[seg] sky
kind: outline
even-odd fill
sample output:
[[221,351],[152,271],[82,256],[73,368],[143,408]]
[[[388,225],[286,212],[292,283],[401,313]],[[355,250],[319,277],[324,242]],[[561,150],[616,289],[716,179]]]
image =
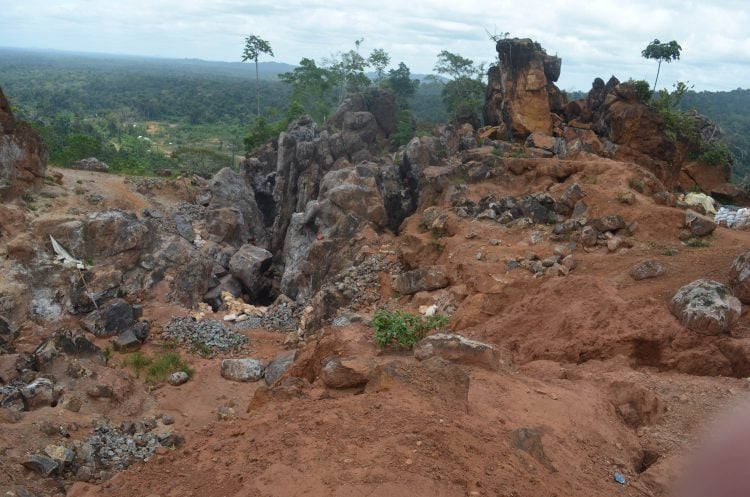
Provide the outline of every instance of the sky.
[[296,64],[303,56],[320,61],[334,53],[353,49],[355,40],[364,38],[360,51],[365,54],[378,47],[389,52],[394,66],[403,60],[414,73],[431,73],[438,53],[444,49],[479,62],[491,63],[497,55],[489,35],[510,32],[510,37],[531,38],[562,59],[562,74],[557,84],[562,89],[588,90],[594,78],[647,79],[652,85],[658,63],[641,58],[641,52],[655,37],[663,42],[675,40],[682,46],[681,60],[662,65],[658,86],[670,88],[676,81],[689,81],[696,90],[729,90],[750,87],[750,9],[748,0],[699,1],[671,0],[559,0],[527,2],[504,0],[375,0],[117,0],[0,0],[0,46],[65,50],[228,61],[240,61],[245,36],[254,34],[269,41],[276,57],[260,59]]

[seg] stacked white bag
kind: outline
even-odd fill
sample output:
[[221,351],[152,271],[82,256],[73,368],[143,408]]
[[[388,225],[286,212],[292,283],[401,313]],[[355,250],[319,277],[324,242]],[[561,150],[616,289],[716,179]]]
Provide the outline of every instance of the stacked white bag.
[[714,219],[716,223],[722,226],[737,229],[750,229],[750,208],[744,208],[736,209],[724,207],[720,207]]

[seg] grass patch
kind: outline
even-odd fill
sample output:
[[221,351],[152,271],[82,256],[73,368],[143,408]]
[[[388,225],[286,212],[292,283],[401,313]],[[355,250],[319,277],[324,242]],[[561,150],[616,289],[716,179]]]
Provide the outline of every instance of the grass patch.
[[389,345],[395,345],[406,348],[410,348],[426,336],[427,332],[447,325],[449,318],[441,316],[424,317],[400,311],[390,312],[381,308],[376,314],[372,322],[375,333],[375,340],[380,347],[385,347]]
[[705,240],[694,238],[692,238],[686,242],[686,246],[693,248],[705,248],[710,247],[710,242],[709,242]]
[[125,358],[124,364],[132,368],[135,372],[137,378],[140,378],[141,373],[145,371],[145,377],[147,382],[153,384],[165,381],[168,375],[181,371],[187,373],[188,377],[192,378],[194,371],[188,364],[177,352],[167,352],[153,358],[147,357],[140,352],[136,352]]

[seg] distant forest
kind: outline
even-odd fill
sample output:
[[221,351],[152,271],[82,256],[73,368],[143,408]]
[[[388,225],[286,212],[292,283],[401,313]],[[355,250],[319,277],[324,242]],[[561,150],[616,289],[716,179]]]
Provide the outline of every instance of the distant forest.
[[[255,73],[252,64],[167,59],[10,49],[0,49],[0,84],[21,118],[30,122],[40,131],[50,147],[53,163],[63,165],[92,154],[103,158],[118,170],[135,174],[147,174],[161,168],[168,169],[190,164],[193,169],[207,173],[236,162],[244,153],[247,136],[255,119]],[[735,157],[734,180],[750,180],[750,90],[738,89],[730,92],[689,92],[682,101],[684,109],[692,108],[718,122],[725,132],[728,144]],[[282,119],[288,112],[293,93],[292,86],[278,79],[279,74],[293,71],[295,66],[273,62],[260,62],[261,114],[270,122]],[[448,121],[449,115],[441,96],[445,83],[412,75],[421,82],[406,104],[417,125],[425,128],[434,123]]]

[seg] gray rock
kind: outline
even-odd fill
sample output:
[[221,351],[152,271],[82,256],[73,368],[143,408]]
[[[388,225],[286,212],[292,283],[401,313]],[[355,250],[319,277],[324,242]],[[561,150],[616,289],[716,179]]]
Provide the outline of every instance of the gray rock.
[[750,251],[745,251],[735,258],[730,269],[729,280],[729,285],[732,289],[735,296],[742,302],[746,304],[750,303]]
[[189,380],[189,376],[186,372],[178,371],[180,372],[175,372],[171,374],[168,378],[168,384],[175,386],[179,386],[185,383]]
[[671,311],[678,319],[683,326],[701,335],[716,335],[729,332],[739,319],[741,312],[741,302],[732,295],[730,288],[716,281],[699,279],[679,289],[670,301],[669,306]]
[[270,252],[262,248],[250,244],[246,244],[241,247],[232,257],[229,264],[229,269],[232,276],[242,283],[251,295],[262,291],[266,284],[263,274],[270,266],[273,256]]
[[623,217],[618,215],[611,215],[592,220],[591,224],[597,231],[601,232],[612,231],[616,231],[622,229],[626,227],[625,221]]
[[0,316],[0,350],[10,350],[11,345],[13,341],[17,338],[19,333],[18,329],[11,324],[4,316]]
[[690,231],[692,235],[700,237],[709,235],[716,229],[717,225],[710,217],[700,214],[697,212],[687,208],[685,215],[685,225]]
[[263,376],[265,367],[263,363],[259,360],[251,358],[243,358],[239,359],[224,359],[221,364],[221,376],[232,381],[242,382],[259,381]]
[[501,354],[499,350],[491,345],[477,341],[468,339],[460,335],[440,333],[427,337],[420,341],[414,348],[414,357],[420,361],[436,356],[457,363],[477,366],[496,371],[500,366],[510,366],[510,354]]
[[594,227],[590,226],[584,226],[581,232],[581,244],[585,247],[592,247],[597,244],[598,236],[598,232]]
[[288,370],[294,362],[296,358],[297,352],[295,349],[281,354],[276,357],[266,366],[264,376],[265,383],[269,386],[276,382],[276,380]]
[[638,281],[651,278],[655,278],[666,273],[666,270],[662,264],[654,260],[646,260],[637,264],[630,269],[629,274],[634,280]]
[[142,344],[134,332],[132,327],[115,338],[112,342],[114,350],[123,353],[133,352],[139,350]]
[[58,464],[59,472],[62,473],[68,465],[72,463],[74,459],[74,451],[62,445],[48,445],[44,450],[45,454]]
[[192,243],[195,238],[195,235],[190,218],[188,216],[181,214],[175,214],[173,217],[178,234],[183,238]]
[[79,482],[88,482],[94,479],[95,474],[95,470],[91,466],[85,465],[81,465],[77,470],[75,476],[75,480]]
[[443,268],[439,266],[431,266],[405,272],[392,277],[392,286],[395,291],[405,295],[413,294],[422,291],[431,291],[447,287],[451,283]]
[[88,314],[84,320],[83,324],[86,329],[98,337],[107,337],[120,334],[130,328],[134,323],[133,312],[131,306],[122,299],[117,298],[107,302],[95,310]]
[[579,201],[581,201],[586,195],[581,187],[578,183],[574,183],[569,186],[566,189],[563,193],[560,198],[560,202],[568,207],[568,208],[573,209]]
[[573,270],[576,269],[578,263],[574,255],[573,254],[569,254],[562,259],[562,265],[568,272]]
[[174,417],[170,415],[164,414],[162,417],[162,423],[165,425],[172,425],[174,422]]
[[24,409],[28,411],[43,407],[48,407],[53,405],[57,399],[53,381],[47,378],[42,377],[35,380],[19,389],[19,392],[23,401]]
[[329,357],[323,360],[321,374],[323,382],[327,387],[337,389],[344,389],[358,387],[366,384],[374,366],[372,362],[367,358],[357,356],[355,357]]
[[105,163],[94,157],[90,157],[76,161],[72,167],[75,169],[86,170],[84,171],[106,172],[109,170],[109,166]]
[[45,455],[36,454],[38,455],[30,455],[25,458],[23,462],[23,466],[43,476],[48,477],[58,469],[58,464],[51,458]]

